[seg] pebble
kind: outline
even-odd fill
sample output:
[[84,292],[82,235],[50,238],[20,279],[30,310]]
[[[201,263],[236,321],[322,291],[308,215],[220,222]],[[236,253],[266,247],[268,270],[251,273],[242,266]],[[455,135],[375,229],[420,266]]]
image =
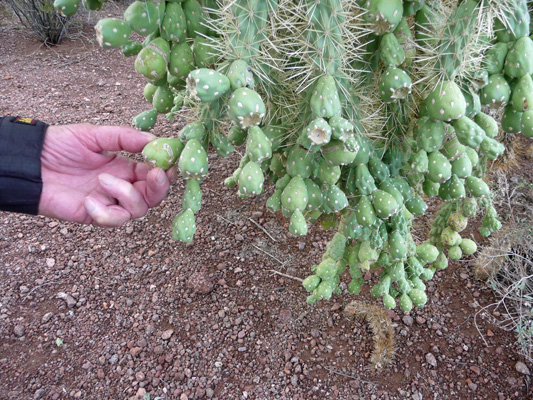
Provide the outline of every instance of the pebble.
[[24,336],[25,332],[25,328],[24,326],[19,324],[14,327],[14,333],[17,337],[21,337]]
[[244,239],[243,235],[239,234],[236,234],[235,236],[235,240],[238,241],[243,241]]
[[164,331],[161,336],[162,339],[167,340],[171,337],[174,331],[172,330],[174,329],[169,329],[165,331]]
[[34,399],[41,399],[45,393],[47,391],[43,388],[39,388],[41,389],[37,389],[34,394]]
[[109,363],[112,365],[116,364],[118,362],[119,358],[120,357],[116,354],[114,354],[111,358],[110,356]]
[[426,321],[426,319],[420,316],[417,316],[416,318],[416,322],[420,325],[424,324]]
[[427,353],[425,357],[426,360],[431,366],[436,367],[437,367],[437,361],[435,357],[432,353]]
[[53,313],[51,312],[47,312],[49,313],[44,314],[41,320],[43,322],[41,323],[46,323],[50,321],[53,316]]
[[520,361],[515,364],[515,369],[516,371],[525,375],[530,375],[530,372],[527,366],[522,362]]
[[30,290],[27,286],[23,285],[19,287],[20,292],[24,294],[24,293],[28,293]]
[[414,321],[412,317],[408,315],[407,315],[403,317],[402,320],[406,326],[412,326]]

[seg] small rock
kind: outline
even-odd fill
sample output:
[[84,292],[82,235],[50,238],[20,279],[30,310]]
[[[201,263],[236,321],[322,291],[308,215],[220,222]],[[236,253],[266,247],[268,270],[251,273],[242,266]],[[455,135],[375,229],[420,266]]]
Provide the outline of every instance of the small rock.
[[34,399],[41,399],[45,393],[46,392],[44,388],[39,388],[41,389],[36,390],[34,394]]
[[136,357],[142,350],[142,348],[140,347],[132,347],[134,348],[130,349],[130,354],[134,357]]
[[286,322],[290,321],[292,317],[292,312],[289,310],[281,310],[279,314],[279,317],[281,321]]
[[61,299],[65,300],[69,308],[73,308],[76,304],[77,302],[71,295],[67,294],[64,292],[58,292],[55,297]]
[[416,322],[420,325],[424,324],[426,321],[426,319],[420,316],[417,316],[416,318]]
[[437,361],[435,357],[432,353],[427,353],[425,357],[426,360],[431,366],[436,367],[437,367]]
[[120,357],[116,354],[115,354],[109,359],[109,363],[112,365],[116,364],[118,362],[119,358]]
[[476,391],[477,389],[477,387],[478,385],[472,382],[470,382],[469,381],[468,386],[472,391]]
[[50,268],[54,267],[55,263],[55,259],[53,258],[47,258],[46,261],[46,265]]
[[316,328],[312,328],[310,333],[312,337],[316,338],[318,337],[320,333],[318,329]]
[[243,235],[239,234],[236,234],[235,236],[235,240],[238,241],[243,241],[244,239]]
[[214,391],[213,389],[208,387],[206,390],[206,397],[211,398],[214,396]]
[[24,326],[19,324],[14,327],[14,333],[17,337],[21,337],[24,336],[25,332],[25,328]]
[[471,367],[470,365],[470,370],[477,374],[478,375],[482,374],[481,373],[481,369],[477,366],[473,365]]
[[161,336],[162,339],[167,340],[171,337],[174,331],[172,330],[174,329],[169,329],[165,331],[164,331]]
[[516,371],[525,375],[530,375],[530,372],[528,368],[524,363],[519,361],[515,365],[515,369]]
[[31,290],[27,287],[28,286],[23,285],[19,287],[19,289],[22,294],[27,293]]
[[145,374],[142,372],[140,371],[136,373],[135,378],[138,382],[143,382],[145,379]]
[[213,291],[214,287],[213,283],[205,271],[197,271],[192,274],[189,278],[187,282],[187,287],[192,290],[196,293],[203,294],[207,294]]
[[408,315],[407,315],[403,317],[402,320],[406,326],[412,326],[414,321],[412,317]]
[[305,242],[298,242],[299,251],[300,250],[304,250],[305,246]]
[[146,389],[142,388],[139,388],[136,394],[136,398],[139,399],[144,399],[146,395]]
[[41,323],[46,323],[50,321],[53,316],[53,313],[51,312],[47,312],[49,313],[44,314],[41,321],[43,322]]

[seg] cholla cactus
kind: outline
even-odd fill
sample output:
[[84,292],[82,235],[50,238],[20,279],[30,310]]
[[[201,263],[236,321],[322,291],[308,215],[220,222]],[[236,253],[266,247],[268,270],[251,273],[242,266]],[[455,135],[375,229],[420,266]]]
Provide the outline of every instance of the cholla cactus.
[[[474,253],[477,244],[459,234],[481,206],[485,211],[480,232],[486,236],[499,227],[488,184],[483,181],[487,161],[497,158],[505,149],[497,139],[499,128],[532,137],[533,65],[533,42],[530,38],[526,0],[437,1],[333,0],[235,0],[167,2],[155,1],[135,2],[125,13],[125,22],[107,18],[96,25],[100,43],[106,49],[121,46],[125,55],[136,55],[135,69],[148,79],[144,94],[153,107],[133,120],[139,129],[152,130],[159,112],[174,117],[184,105],[195,110],[195,117],[179,133],[177,150],[170,153],[162,141],[150,145],[145,152],[155,164],[170,167],[173,162],[188,181],[181,211],[174,221],[174,238],[190,242],[196,229],[194,215],[201,207],[200,182],[208,171],[208,144],[222,157],[231,156],[236,146],[245,146],[239,166],[225,182],[226,187],[238,186],[238,194],[244,198],[262,193],[269,180],[275,185],[266,207],[289,218],[289,232],[295,236],[306,235],[309,223],[320,221],[337,229],[320,263],[311,268],[312,274],[303,281],[310,304],[342,292],[339,283],[347,270],[351,279],[347,291],[357,294],[365,283],[363,273],[377,267],[383,272],[370,291],[387,307],[408,311],[427,302],[424,282],[448,265],[448,258],[455,259]],[[414,218],[427,212],[426,198],[438,196],[444,203],[437,213],[427,241],[417,244],[410,232]],[[147,38],[143,43],[130,42],[128,27]],[[506,107],[500,124],[492,115],[501,107]]]

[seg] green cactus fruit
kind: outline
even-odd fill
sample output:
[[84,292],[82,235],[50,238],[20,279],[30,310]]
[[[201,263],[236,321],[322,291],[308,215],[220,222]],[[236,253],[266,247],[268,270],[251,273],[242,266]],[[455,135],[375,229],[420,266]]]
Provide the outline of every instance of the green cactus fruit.
[[396,306],[396,302],[392,296],[390,294],[386,293],[387,294],[384,294],[382,298],[384,307],[387,309],[394,309]]
[[206,134],[206,129],[204,124],[200,121],[195,121],[184,126],[178,135],[181,140],[185,143],[192,139],[195,139],[201,142],[204,138]]
[[496,120],[488,114],[482,113],[478,113],[474,118],[474,122],[482,128],[485,132],[486,136],[493,138],[497,137],[498,131],[498,124]]
[[511,97],[511,88],[509,84],[504,77],[500,74],[494,74],[489,76],[489,83],[481,90],[480,94],[481,104],[487,106],[492,109],[496,110],[506,105],[509,101]]
[[189,179],[187,183],[185,190],[182,197],[182,205],[183,209],[191,209],[194,213],[198,212],[201,208],[202,193],[200,187],[198,180]]
[[425,292],[419,289],[415,288],[413,288],[408,294],[408,295],[412,302],[415,307],[422,308],[426,304],[427,300],[427,296]]
[[136,71],[144,76],[149,82],[154,83],[159,82],[166,79],[168,58],[169,58],[170,48],[163,39],[159,40],[156,39],[151,42],[139,52],[135,60],[134,65]]
[[428,171],[427,177],[433,182],[438,183],[443,183],[451,177],[452,173],[451,169],[451,165],[447,158],[440,152],[436,151],[429,154],[428,158],[429,162]]
[[152,104],[155,109],[160,113],[169,113],[173,106],[174,95],[171,89],[165,85],[161,85],[163,86],[158,86],[155,92],[152,100]]
[[429,197],[433,197],[438,196],[439,191],[440,187],[440,184],[432,182],[431,180],[427,179],[425,179],[422,186],[424,194]]
[[249,65],[245,60],[240,59],[232,62],[227,71],[226,75],[230,81],[231,86],[232,90],[235,90],[244,87],[251,89],[254,89],[255,85],[255,82],[251,67]]
[[[421,290],[419,291],[425,292],[426,288],[426,286],[422,280],[417,276],[414,276],[410,278],[411,283],[414,289]],[[422,269],[421,268],[420,273],[422,273]]]
[[386,180],[382,182],[381,182],[379,186],[379,189],[384,191],[392,195],[396,201],[396,202],[399,206],[403,205],[404,201],[404,197],[401,192],[393,182],[392,180]]
[[186,209],[177,214],[173,222],[172,229],[172,233],[174,240],[178,240],[184,242],[192,242],[194,234],[196,233],[196,227],[194,215],[193,211],[190,209]]
[[133,122],[134,126],[142,131],[150,131],[155,125],[157,121],[158,112],[156,109],[153,109],[142,112],[133,118]]
[[533,138],[533,110],[528,110],[523,113],[521,121],[521,128],[523,135],[527,137],[528,138]]
[[446,125],[441,121],[436,121],[426,117],[422,117],[417,122],[414,129],[414,134],[419,148],[429,153],[438,151],[442,146],[446,133]]
[[498,74],[503,71],[505,59],[509,48],[508,43],[502,42],[497,42],[486,52],[484,58],[483,62],[486,69],[489,74]]
[[380,45],[380,58],[386,67],[390,66],[397,67],[405,62],[405,52],[403,48],[396,37],[394,33],[387,33],[381,38]]
[[333,236],[331,242],[330,240],[326,246],[326,250],[323,256],[323,259],[331,259],[335,261],[335,262],[339,261],[343,258],[346,247],[346,237],[342,233],[338,232]]
[[[460,143],[456,137],[445,142],[441,150],[441,152],[449,161],[453,161],[461,156],[465,153],[466,147]],[[454,131],[453,127],[450,125],[447,127]]]
[[323,299],[328,300],[331,298],[333,292],[333,288],[329,282],[323,282],[325,281],[321,282],[316,290],[316,295],[319,299]]
[[435,271],[435,269],[430,267],[431,268],[423,268],[423,269],[420,275],[420,279],[421,279],[424,281],[428,281],[433,279]]
[[443,252],[440,252],[437,258],[433,264],[431,265],[437,269],[442,270],[447,268],[448,266],[448,260],[446,256]]
[[413,302],[407,293],[404,293],[400,296],[398,304],[401,310],[406,312],[410,312],[413,308]]
[[[448,183],[447,187],[450,198],[455,200],[456,199],[462,198],[466,196],[466,192],[464,184],[463,179],[461,179],[455,175],[450,176],[452,177],[445,183]],[[440,186],[442,187],[444,184]]]
[[243,168],[239,176],[238,182],[239,188],[239,196],[246,198],[255,195],[261,194],[263,190],[264,176],[262,170],[260,166],[257,162],[249,161]]
[[461,118],[452,122],[452,124],[455,130],[457,138],[461,144],[474,148],[477,148],[486,137],[485,131],[471,119],[465,116]]
[[518,39],[510,48],[505,59],[504,70],[506,75],[512,78],[520,78],[525,75],[533,74],[533,57],[531,56],[533,53],[533,40],[526,36]]
[[247,136],[247,130],[245,130],[237,126],[233,126],[229,129],[228,134],[228,139],[233,145],[238,146],[242,145],[246,140]]
[[127,43],[131,34],[131,27],[124,20],[117,18],[105,18],[98,21],[98,22],[95,26],[96,38],[100,46],[105,49],[117,48]]
[[425,263],[428,264],[435,262],[439,254],[439,252],[437,248],[431,244],[427,242],[426,242],[416,246],[416,252],[417,256]]
[[69,17],[75,15],[78,10],[80,2],[80,0],[55,0],[53,4],[54,8],[58,10],[60,14],[66,17]]
[[143,47],[142,44],[136,41],[132,40],[128,40],[127,42],[122,45],[122,52],[125,57],[128,57],[137,56],[140,51],[141,51]]
[[415,195],[405,202],[405,206],[409,212],[415,215],[419,216],[424,215],[428,207],[427,205],[421,197],[417,195]]
[[394,67],[388,67],[381,76],[381,80],[379,84],[379,92],[381,100],[385,103],[392,103],[399,100],[404,99],[412,92],[412,81],[409,75],[404,70]]
[[475,198],[465,198],[462,203],[462,210],[463,214],[467,217],[473,217],[476,215],[478,206],[477,207],[477,202]]
[[253,126],[248,129],[248,134],[246,142],[246,153],[251,160],[259,163],[272,157],[272,151],[271,142],[263,132],[258,126]]
[[501,143],[496,140],[489,137],[486,137],[480,146],[480,154],[481,154],[489,159],[494,160],[505,152],[505,146]]
[[332,130],[328,123],[324,118],[318,117],[313,120],[305,127],[303,129],[297,141],[298,144],[307,149],[313,152],[318,151],[321,147],[329,142],[332,134]]
[[347,209],[345,209],[341,215],[341,219],[339,225],[339,231],[346,237],[350,239],[357,239],[361,236],[362,232],[362,227],[357,221],[357,217],[355,211]]
[[441,240],[442,244],[448,247],[453,247],[451,246],[459,245],[462,239],[461,238],[460,234],[451,228],[452,227],[446,226],[448,227],[444,228],[441,234]]
[[317,288],[321,281],[321,278],[317,275],[311,275],[309,276],[303,280],[302,284],[305,289],[310,292],[311,292]]
[[474,75],[472,81],[471,80],[472,87],[476,92],[478,91],[488,84],[489,76],[489,75],[494,73],[490,73],[486,70],[479,70],[474,73]]
[[322,191],[318,185],[307,177],[304,181],[306,185],[308,201],[306,207],[306,211],[310,212],[318,209],[322,206],[323,198]]
[[281,147],[287,137],[287,130],[285,127],[277,125],[270,125],[262,127],[263,132],[269,139],[271,143],[273,153],[274,152]]
[[178,167],[182,176],[186,179],[196,179],[200,180],[208,173],[208,159],[206,151],[199,140],[195,139],[190,139],[186,144],[179,158]]
[[288,155],[287,160],[286,166],[287,172],[290,176],[299,176],[303,178],[308,178],[311,174],[313,170],[314,158],[314,154],[310,153],[306,150],[298,146],[293,146]]
[[167,2],[165,9],[165,14],[162,20],[160,28],[161,37],[169,41],[180,42],[184,42],[187,36],[187,24],[184,12],[182,6],[179,2]]
[[291,213],[297,209],[301,211],[305,210],[308,200],[307,186],[304,181],[304,179],[298,176],[294,176],[290,181],[284,189],[282,195],[281,199],[282,203],[282,207],[290,211]]
[[195,0],[185,0],[182,4],[184,14],[185,14],[187,34],[187,37],[192,38],[199,36],[204,36],[208,34],[209,30],[205,22],[207,18],[201,5]]
[[336,274],[337,270],[336,261],[331,258],[325,258],[317,267],[315,272],[316,272],[317,277],[318,276],[323,280],[328,280],[333,278]]
[[403,277],[405,278],[400,278],[397,283],[398,283],[398,289],[400,293],[405,294],[409,293],[411,291],[412,287],[412,286],[407,278]]
[[336,185],[330,185],[324,192],[324,202],[331,211],[332,212],[337,212],[345,208],[349,205],[348,200],[344,192]]
[[316,178],[324,185],[332,185],[336,184],[339,180],[341,175],[341,170],[340,166],[334,166],[322,159],[319,164],[318,170],[316,174]]
[[356,156],[353,160],[353,165],[356,166],[362,164],[368,164],[369,160],[373,147],[373,146],[369,139],[363,136],[357,136],[356,140],[359,146]]
[[290,181],[291,181],[292,177],[288,174],[285,175],[276,181],[275,188],[283,191]]
[[221,157],[226,158],[233,154],[235,150],[233,146],[226,137],[222,133],[217,130],[212,130],[214,131],[210,131],[209,138],[211,143],[215,149],[216,153]]
[[488,185],[480,178],[474,176],[470,176],[465,179],[465,183],[467,192],[474,197],[482,197],[488,195],[490,192]]
[[[392,281],[398,281],[405,278],[406,276],[404,265],[404,263],[400,261],[390,264],[390,260],[389,262],[390,266],[387,268],[387,272],[389,276],[390,276]],[[381,257],[381,254],[388,254],[384,252],[383,251],[380,255]]]
[[328,123],[331,129],[333,139],[339,140],[345,143],[349,139],[353,137],[354,133],[354,125],[349,121],[339,116],[340,115],[335,115],[329,119]]
[[376,214],[372,204],[370,200],[367,196],[361,196],[358,203],[355,208],[356,215],[358,223],[364,227],[369,227],[373,225],[376,221]]
[[444,81],[437,86],[428,96],[425,102],[429,116],[434,119],[449,122],[453,120],[458,119],[465,115],[466,111],[466,101],[459,86],[454,81]]
[[512,95],[512,103],[514,110],[519,112],[523,112],[533,108],[533,78],[529,75],[523,75],[520,79],[517,85],[514,87]]
[[[405,201],[409,199],[413,196],[413,192],[406,179],[402,177],[396,176],[396,177],[387,179],[386,182],[392,183],[398,190],[401,193],[404,200]],[[382,188],[382,190],[388,191],[386,189]]]
[[369,240],[366,240],[361,242],[358,253],[358,258],[360,262],[363,262],[368,261],[372,263],[373,263],[377,260],[378,256],[378,252],[372,246]]
[[[413,257],[409,257],[407,264],[406,271],[411,280],[414,277],[418,277],[422,272],[424,267],[422,263],[419,259],[418,257],[412,256]],[[415,247],[415,251],[416,253],[416,249]]]
[[463,238],[460,244],[460,247],[464,255],[470,255],[476,252],[477,250],[477,244],[472,240],[467,238]]
[[369,159],[368,167],[369,171],[372,176],[379,182],[383,181],[390,176],[390,171],[388,166],[377,157],[373,156]]
[[468,147],[466,147],[465,150],[465,154],[467,155],[471,162],[473,167],[476,167],[479,163],[479,156],[476,150],[472,148]]
[[324,158],[333,165],[347,165],[352,163],[356,156],[358,152],[353,152],[347,149],[343,142],[339,140],[330,140],[330,142],[322,147],[321,151]]
[[395,260],[404,260],[407,256],[407,245],[405,240],[402,234],[398,231],[393,231],[389,236],[388,244],[390,257]]
[[451,247],[450,247],[448,251],[448,257],[452,260],[459,260],[462,256],[463,254],[460,245],[455,245]]
[[271,197],[268,198],[266,202],[266,206],[268,210],[274,213],[280,210],[281,208],[281,198],[282,190],[278,189],[275,189]]
[[425,173],[428,171],[429,161],[427,152],[422,149],[417,152],[412,153],[409,160],[409,164],[411,169],[416,172]]
[[323,76],[318,79],[310,99],[310,108],[315,118],[317,117],[328,118],[340,113],[342,109],[339,96],[336,85],[335,80],[332,76]]
[[507,133],[512,133],[516,134],[521,133],[522,127],[521,123],[523,115],[523,112],[519,112],[515,110],[512,104],[508,104],[505,108],[501,121],[501,126],[503,131]]
[[412,171],[406,178],[408,182],[411,187],[415,188],[419,187],[424,181],[425,177],[426,176],[422,173]]
[[135,1],[124,11],[124,20],[128,23],[132,30],[143,36],[147,36],[154,32],[159,28],[160,22],[160,14],[159,5],[149,1]]
[[386,219],[396,214],[399,210],[399,206],[395,199],[392,195],[385,191],[381,190],[375,190],[372,194],[373,206],[377,216],[382,219]]
[[466,229],[468,223],[468,219],[466,216],[459,212],[454,212],[456,213],[453,213],[448,217],[447,224],[450,228],[457,232],[461,232],[465,229]]
[[294,236],[303,236],[307,234],[308,228],[305,218],[300,210],[296,209],[293,213],[290,219],[289,228],[289,232]]
[[356,295],[359,294],[362,288],[362,284],[365,282],[358,279],[352,279],[348,285],[347,290],[348,288],[349,293],[356,294]]
[[468,87],[463,90],[463,94],[465,98],[466,104],[466,109],[465,116],[470,118],[474,118],[481,110],[481,104],[479,94],[469,87]]
[[228,102],[228,115],[233,122],[244,129],[252,126],[259,125],[266,112],[265,104],[257,92],[251,89],[245,88],[244,87],[238,89],[233,92]]
[[363,15],[364,21],[368,23],[368,29],[379,35],[389,32],[392,32],[400,22],[403,16],[403,5],[401,0],[366,0],[363,5],[366,11]]
[[161,168],[165,170],[169,169],[173,165],[174,165],[181,153],[184,147],[183,143],[178,138],[159,138],[150,142],[143,148],[142,153],[150,165]]
[[218,99],[228,91],[230,87],[229,79],[224,75],[214,70],[206,68],[201,68],[190,72],[187,78],[187,90],[193,98],[196,98],[203,102],[212,102]]
[[200,68],[207,68],[213,66],[217,60],[217,56],[213,48],[210,44],[209,40],[201,36],[196,36],[194,39],[192,49],[194,56],[195,65]]
[[364,195],[369,195],[376,190],[376,187],[374,179],[370,173],[366,165],[358,165],[355,169],[355,184],[360,193]]

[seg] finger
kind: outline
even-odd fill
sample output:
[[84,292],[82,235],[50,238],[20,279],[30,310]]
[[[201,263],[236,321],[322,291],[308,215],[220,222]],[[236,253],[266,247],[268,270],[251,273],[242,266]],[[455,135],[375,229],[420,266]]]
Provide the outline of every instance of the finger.
[[91,126],[89,129],[90,135],[88,135],[86,129],[80,137],[86,144],[89,149],[95,152],[112,151],[125,151],[131,153],[137,153],[141,152],[145,145],[157,137],[147,132],[141,132],[129,127],[121,126]]
[[84,206],[94,225],[108,228],[121,226],[132,218],[130,213],[120,206],[112,205],[107,206],[98,200],[87,196],[84,200]]
[[149,172],[147,176],[144,196],[149,207],[153,207],[159,205],[168,193],[170,187],[170,183],[169,179],[165,173],[161,168],[155,168]]
[[120,206],[130,213],[132,219],[139,218],[145,215],[148,210],[148,206],[142,193],[134,187],[131,183],[107,173],[101,173],[98,177],[103,190],[111,197],[117,200]]

